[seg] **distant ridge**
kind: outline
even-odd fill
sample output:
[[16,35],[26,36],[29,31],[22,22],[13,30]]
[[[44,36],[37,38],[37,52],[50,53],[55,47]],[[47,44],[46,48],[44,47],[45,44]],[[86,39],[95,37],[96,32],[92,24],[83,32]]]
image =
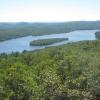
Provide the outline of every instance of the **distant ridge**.
[[52,34],[57,33],[57,34],[61,33],[65,33],[77,30],[93,30],[100,29],[100,21],[73,21],[69,22],[62,22],[46,23],[38,23],[34,22],[36,23],[30,22],[14,22],[0,23],[0,41],[1,41],[14,38],[25,36],[30,35],[36,35],[34,36],[41,35]]
[[11,28],[18,27],[29,26],[34,27],[38,25],[42,27],[43,25],[46,26],[52,26],[50,25],[57,26],[62,26],[60,25],[65,26],[66,24],[66,28],[69,27],[69,28],[74,27],[69,25],[76,25],[76,28],[79,24],[80,26],[80,27],[84,29],[85,28],[89,28],[86,26],[90,26],[90,29],[94,27],[95,28],[100,28],[100,20],[97,21],[76,21],[62,22],[51,22],[53,23],[45,22],[0,22],[0,29],[5,28]]

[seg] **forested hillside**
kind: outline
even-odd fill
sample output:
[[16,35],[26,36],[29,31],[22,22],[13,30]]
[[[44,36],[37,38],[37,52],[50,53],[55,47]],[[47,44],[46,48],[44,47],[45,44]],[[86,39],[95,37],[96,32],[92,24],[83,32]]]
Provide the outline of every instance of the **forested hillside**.
[[77,30],[87,30],[100,29],[100,21],[75,21],[77,22],[72,22],[56,23],[28,23],[24,22],[20,23],[0,23],[0,41],[1,41],[5,40],[19,37],[29,35],[41,35],[48,34],[59,33],[63,33],[72,31]]
[[88,41],[73,43],[71,43],[64,45],[56,47],[53,47],[42,50],[31,52],[24,52],[20,54],[18,53],[13,53],[9,55],[3,54],[0,55],[0,100],[100,100],[100,40],[95,40],[97,41]]

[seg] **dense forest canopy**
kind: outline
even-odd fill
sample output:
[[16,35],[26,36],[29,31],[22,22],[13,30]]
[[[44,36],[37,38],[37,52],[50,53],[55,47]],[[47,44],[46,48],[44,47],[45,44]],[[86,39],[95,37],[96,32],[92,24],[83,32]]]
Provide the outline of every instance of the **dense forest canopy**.
[[96,40],[94,41],[87,41],[74,43],[70,43],[61,46],[48,48],[43,50],[27,52],[19,53],[13,53],[8,55],[6,54],[1,54],[0,57],[0,100],[100,100],[100,40]]
[[53,38],[51,39],[46,39],[34,40],[30,42],[30,45],[33,46],[38,46],[47,45],[51,45],[51,44],[60,42],[68,40],[68,38]]
[[71,22],[55,23],[28,23],[24,22],[18,23],[0,23],[0,41],[1,41],[5,40],[19,37],[29,35],[42,35],[47,34],[60,33],[64,33],[76,30],[87,30],[100,29],[100,21],[74,21],[76,22]]
[[0,100],[100,100],[100,0],[0,0]]
[[[82,41],[74,43],[69,43],[61,46],[55,47],[47,48],[43,50],[31,51],[30,52],[24,51],[21,53],[16,52],[11,54],[6,54],[4,53],[0,54],[0,100],[100,100],[100,39],[93,41]],[[87,30],[100,29],[100,21],[79,21],[75,22],[53,23],[28,23],[24,22],[20,23],[0,23],[0,41],[30,35],[40,35],[57,33],[61,33],[70,32],[76,30]],[[100,38],[100,32],[96,32],[96,38]],[[47,40],[42,43],[51,43],[51,40],[49,41]],[[53,43],[56,39],[52,40]],[[40,40],[39,43],[41,42]]]

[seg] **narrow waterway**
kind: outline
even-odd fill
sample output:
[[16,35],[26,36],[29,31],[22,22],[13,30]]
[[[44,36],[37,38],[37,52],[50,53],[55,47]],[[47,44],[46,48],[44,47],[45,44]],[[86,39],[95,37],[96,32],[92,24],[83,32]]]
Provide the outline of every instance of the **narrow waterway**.
[[[93,40],[97,39],[95,37],[95,32],[99,30],[79,30],[77,31],[70,32],[68,33],[54,34],[50,35],[36,36],[30,36],[22,37],[14,39],[4,41],[0,42],[0,53],[5,53],[18,52],[22,52],[24,50],[32,51],[33,50],[42,49],[46,47],[55,46],[65,44],[69,42],[73,42],[87,40]],[[53,45],[41,46],[30,46],[30,42],[34,40],[43,39],[47,39],[49,38],[68,38],[68,40],[62,42],[51,44]]]

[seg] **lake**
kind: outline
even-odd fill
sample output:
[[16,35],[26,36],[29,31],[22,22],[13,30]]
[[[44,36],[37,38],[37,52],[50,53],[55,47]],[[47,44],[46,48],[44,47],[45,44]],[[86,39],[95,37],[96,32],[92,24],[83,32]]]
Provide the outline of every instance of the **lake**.
[[[97,39],[95,37],[95,33],[96,31],[100,31],[100,30],[79,30],[77,31],[69,32],[69,33],[53,34],[49,35],[35,36],[27,36],[14,39],[12,39],[0,42],[0,53],[5,53],[18,52],[22,52],[24,50],[30,51],[40,49],[46,48],[47,47],[60,45],[65,44],[69,42],[74,42],[86,40],[93,40]],[[56,43],[55,43],[51,45],[43,46],[30,46],[30,42],[34,40],[43,39],[47,39],[50,38],[66,38],[70,39],[62,42]]]

